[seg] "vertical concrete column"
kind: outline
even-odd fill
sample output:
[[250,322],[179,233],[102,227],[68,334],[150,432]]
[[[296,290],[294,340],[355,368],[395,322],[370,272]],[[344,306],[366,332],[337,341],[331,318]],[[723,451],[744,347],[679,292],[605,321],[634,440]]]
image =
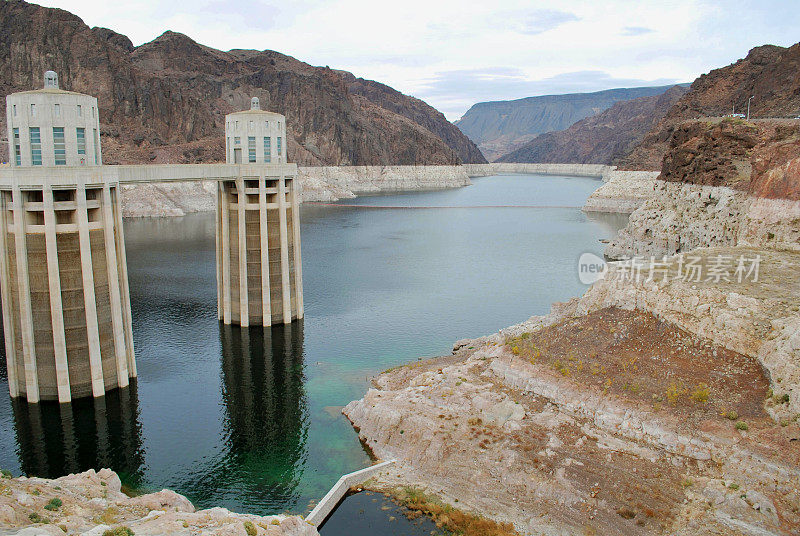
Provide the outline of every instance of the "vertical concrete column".
[[115,221],[113,213],[111,191],[109,183],[104,183],[103,187],[101,204],[102,210],[105,250],[108,278],[109,292],[112,320],[117,378],[117,384],[120,388],[128,386],[129,382],[128,369],[128,361],[126,349],[125,333],[120,284],[120,275],[117,261],[115,231]]
[[49,289],[51,318],[58,399],[61,403],[71,402],[71,395],[64,322],[59,264],[58,256],[55,212],[53,191],[51,185],[45,185],[43,189],[45,240]]
[[288,244],[288,233],[286,207],[286,194],[285,177],[279,177],[278,186],[279,223],[280,239],[281,273],[282,291],[282,302],[283,322],[286,324],[291,323],[291,305],[290,284],[289,267]]
[[301,244],[300,233],[299,204],[297,193],[297,177],[292,180],[291,196],[293,227],[293,245],[296,309],[297,320],[304,317],[302,272]]
[[218,231],[222,237],[222,266],[223,288],[223,322],[228,325],[231,324],[231,291],[230,286],[231,282],[230,277],[230,244],[229,215],[230,209],[229,205],[230,201],[225,182],[219,182],[219,191],[218,202],[221,208],[221,219]]
[[112,206],[115,222],[117,240],[116,245],[117,256],[120,267],[122,312],[124,320],[124,332],[128,374],[129,378],[133,378],[137,376],[137,371],[134,348],[132,328],[132,316],[127,268],[127,262],[125,246],[124,231],[121,204],[119,193],[119,184],[111,194],[113,201]]
[[223,320],[223,284],[222,265],[223,261],[222,250],[222,244],[223,236],[221,232],[221,216],[222,210],[221,206],[225,197],[221,194],[222,182],[216,182],[217,198],[215,209],[215,248],[217,295],[218,303],[218,320]]
[[92,390],[94,398],[104,396],[105,392],[101,355],[93,271],[86,193],[85,184],[78,184],[76,191],[77,207],[76,215],[78,223],[80,255],[83,286],[84,301]]
[[40,399],[39,393],[38,376],[34,338],[32,310],[28,269],[28,261],[25,219],[26,221],[21,190],[16,184],[12,190],[12,204],[13,208],[18,297],[20,313],[20,324],[25,375],[26,397],[29,403],[38,403]]
[[266,189],[266,178],[262,175],[259,179],[259,213],[260,235],[261,275],[262,315],[262,326],[271,326],[271,305],[269,263],[269,244],[267,214]]
[[5,192],[0,192],[0,233],[3,233],[0,237],[0,295],[3,304],[2,309],[6,354],[7,373],[10,395],[13,399],[19,396],[19,389],[17,363],[16,340],[15,334],[16,328],[11,310],[13,286],[10,276],[8,237],[9,230],[8,221],[8,204]]
[[243,177],[239,175],[236,180],[237,197],[238,245],[239,277],[239,291],[240,325],[243,327],[249,327],[249,307],[248,284],[247,251],[246,214],[247,197],[245,189],[245,185]]

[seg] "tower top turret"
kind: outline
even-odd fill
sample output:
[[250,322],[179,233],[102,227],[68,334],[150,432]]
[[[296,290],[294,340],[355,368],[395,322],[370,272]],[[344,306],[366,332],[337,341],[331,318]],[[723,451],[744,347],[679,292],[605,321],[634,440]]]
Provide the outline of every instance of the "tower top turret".
[[59,85],[58,76],[56,72],[51,70],[49,70],[44,73],[44,89],[59,89]]

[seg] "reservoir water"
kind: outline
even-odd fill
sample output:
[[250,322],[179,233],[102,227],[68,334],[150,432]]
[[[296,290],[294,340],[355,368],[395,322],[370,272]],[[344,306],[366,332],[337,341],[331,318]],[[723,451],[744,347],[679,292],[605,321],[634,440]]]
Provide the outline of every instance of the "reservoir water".
[[482,178],[462,189],[355,198],[332,206],[304,205],[301,212],[306,320],[284,327],[242,329],[222,325],[217,320],[213,213],[174,218],[128,220],[125,225],[134,332],[139,378],[132,388],[110,393],[99,401],[81,400],[69,405],[12,403],[8,395],[4,354],[0,363],[0,467],[16,473],[54,477],[91,468],[112,467],[128,487],[145,492],[169,487],[189,497],[199,507],[221,506],[252,513],[306,512],[341,475],[371,463],[340,408],[363,394],[372,375],[418,358],[449,353],[455,340],[483,335],[548,311],[551,304],[583,293],[575,267],[582,252],[602,253],[601,239],[610,238],[624,222],[617,217],[587,216],[578,208],[600,183],[599,179],[518,175]]

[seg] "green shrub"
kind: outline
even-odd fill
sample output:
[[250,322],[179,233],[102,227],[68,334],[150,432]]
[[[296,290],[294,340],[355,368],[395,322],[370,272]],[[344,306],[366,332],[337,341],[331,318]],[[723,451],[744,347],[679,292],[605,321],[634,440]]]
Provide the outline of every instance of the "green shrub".
[[46,517],[42,516],[41,516],[36,512],[32,512],[28,517],[32,523],[39,523],[46,524],[50,523],[50,519]]
[[51,511],[55,511],[62,506],[62,500],[58,498],[53,498],[43,507],[46,509]]
[[134,536],[135,532],[126,526],[119,526],[112,529],[106,530],[103,534],[103,536]]
[[738,421],[735,425],[736,430],[746,431],[750,428],[749,427],[747,423],[743,421]]
[[257,534],[257,530],[254,524],[250,521],[245,521],[244,523],[244,527],[246,532],[248,536],[256,536]]
[[8,470],[0,470],[0,475],[2,475],[2,478],[6,478],[8,479],[12,478],[12,473]]
[[739,416],[739,415],[736,411],[732,410],[728,411],[725,415],[726,418],[732,421],[738,420]]

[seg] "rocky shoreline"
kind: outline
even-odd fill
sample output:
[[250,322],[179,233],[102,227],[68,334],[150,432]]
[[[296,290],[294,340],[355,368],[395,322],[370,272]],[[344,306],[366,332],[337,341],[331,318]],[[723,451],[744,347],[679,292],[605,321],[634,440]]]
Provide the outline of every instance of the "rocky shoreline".
[[[327,202],[354,197],[360,194],[386,193],[396,191],[425,190],[462,187],[471,183],[464,166],[448,166],[338,166],[298,167],[298,179],[300,202]],[[122,201],[124,217],[158,217],[181,216],[189,213],[215,211],[216,197],[215,182],[208,181],[189,183],[159,183],[124,186]]]
[[395,457],[401,477],[384,477],[376,486],[415,485],[434,493],[450,504],[514,524],[522,534],[790,534],[800,526],[800,428],[797,421],[800,350],[800,298],[795,290],[800,282],[800,253],[721,248],[696,251],[709,260],[720,254],[765,255],[765,263],[760,282],[748,285],[633,281],[610,277],[595,284],[582,298],[554,306],[553,312],[487,337],[457,342],[453,355],[383,373],[362,400],[351,402],[343,411],[378,457]]
[[[733,187],[660,180],[660,173],[608,170],[603,173],[605,184],[588,199],[584,211],[631,213],[628,225],[606,248],[610,259],[641,257],[648,260],[611,263],[605,276],[580,298],[554,305],[551,313],[481,338],[456,342],[452,355],[405,366],[381,374],[364,397],[343,409],[362,439],[379,457],[397,459],[397,472],[374,481],[373,488],[387,491],[413,485],[455,507],[513,524],[520,534],[598,534],[743,535],[794,534],[800,527],[800,324],[800,201],[760,197]],[[700,277],[686,277],[689,261],[708,270]],[[755,274],[734,271],[748,259],[759,267]]]
[[711,186],[654,180],[652,193],[631,215],[628,224],[607,247],[605,256],[615,259],[631,256],[671,255],[704,246],[732,246],[742,245],[800,251],[800,201],[788,199],[772,199],[752,196],[745,192],[724,186]]
[[305,536],[317,536],[318,531],[299,516],[280,515],[262,516],[235,513],[223,508],[196,510],[187,498],[169,490],[133,497],[123,494],[119,477],[108,468],[96,472],[92,470],[55,479],[12,477],[5,473],[0,481],[0,533],[21,536],[63,535],[67,534],[93,536],[135,534],[139,536],[186,535],[232,536],[236,535]]
[[[504,173],[515,174],[539,174],[594,177],[601,178],[606,177],[615,169],[611,166],[575,164],[467,164],[463,165],[377,166],[338,166],[298,167],[298,179],[300,202],[329,202],[365,194],[388,193],[398,191],[416,191],[463,187],[471,184],[470,179]],[[215,184],[211,181],[188,183],[159,183],[123,186],[123,213],[124,217],[161,217],[180,216],[196,212],[213,211],[216,203]]]
[[657,179],[659,172],[637,171],[624,171],[615,169],[605,173],[603,177],[604,184],[589,196],[583,208],[584,212],[595,212],[629,214],[635,211],[648,199],[652,198],[658,183]]

